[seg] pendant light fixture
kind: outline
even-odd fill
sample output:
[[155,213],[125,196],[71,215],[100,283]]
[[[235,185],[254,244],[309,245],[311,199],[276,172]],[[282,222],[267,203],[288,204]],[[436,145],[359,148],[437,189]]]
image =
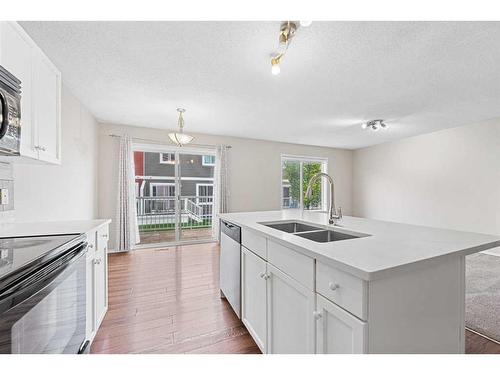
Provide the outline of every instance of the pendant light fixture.
[[179,113],[178,122],[179,131],[170,133],[168,135],[171,141],[175,144],[181,147],[184,145],[188,144],[193,141],[194,137],[187,134],[183,133],[184,123],[183,114],[186,110],[182,108],[177,108],[177,112]]

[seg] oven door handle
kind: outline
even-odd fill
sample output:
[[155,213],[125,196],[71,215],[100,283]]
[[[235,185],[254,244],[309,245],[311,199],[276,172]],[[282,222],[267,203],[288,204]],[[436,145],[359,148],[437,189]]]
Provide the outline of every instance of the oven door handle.
[[30,277],[15,284],[4,291],[0,295],[0,314],[14,307],[46,287],[78,260],[87,251],[87,243],[84,243],[47,266],[47,267],[40,270]]

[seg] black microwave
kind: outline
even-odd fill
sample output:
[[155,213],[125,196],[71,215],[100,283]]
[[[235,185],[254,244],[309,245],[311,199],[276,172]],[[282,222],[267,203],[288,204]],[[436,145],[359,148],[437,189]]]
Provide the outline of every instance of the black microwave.
[[0,155],[20,155],[21,127],[21,81],[0,65]]

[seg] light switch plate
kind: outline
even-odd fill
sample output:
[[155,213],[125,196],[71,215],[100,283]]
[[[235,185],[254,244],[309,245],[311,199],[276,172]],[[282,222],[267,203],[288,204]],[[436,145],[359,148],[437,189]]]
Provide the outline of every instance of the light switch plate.
[[14,210],[14,181],[10,179],[0,179],[0,212],[2,212]]
[[9,190],[6,188],[1,188],[0,191],[0,204],[3,205],[8,205],[9,203]]

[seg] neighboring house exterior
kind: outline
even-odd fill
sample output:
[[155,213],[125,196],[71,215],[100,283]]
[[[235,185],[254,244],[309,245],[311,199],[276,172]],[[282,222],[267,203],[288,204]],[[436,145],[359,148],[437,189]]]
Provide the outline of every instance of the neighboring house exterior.
[[[165,153],[134,151],[136,194],[138,201],[138,214],[141,215],[174,212],[175,206],[175,153]],[[195,212],[204,219],[211,218],[213,202],[213,184],[215,161],[215,155],[191,155],[181,154],[179,162],[181,191],[180,192],[183,211],[188,210]]]

